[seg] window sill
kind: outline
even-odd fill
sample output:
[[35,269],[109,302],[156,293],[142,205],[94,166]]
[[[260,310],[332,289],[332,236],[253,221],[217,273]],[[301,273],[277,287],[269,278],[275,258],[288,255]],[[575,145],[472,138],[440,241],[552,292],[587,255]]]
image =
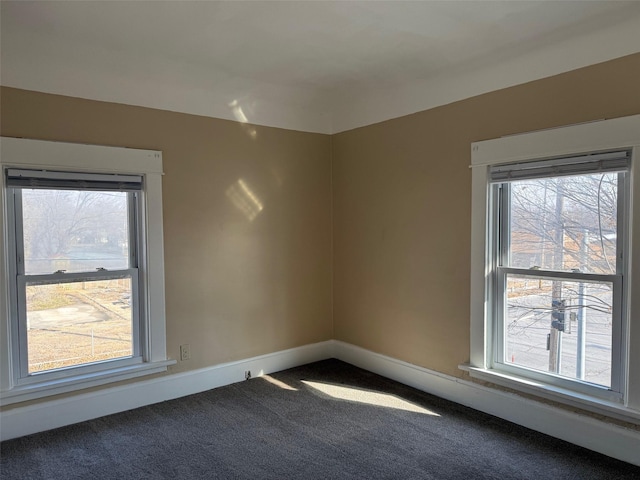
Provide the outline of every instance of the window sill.
[[597,414],[621,420],[635,424],[640,424],[640,411],[633,409],[614,401],[610,401],[562,388],[545,384],[520,377],[489,369],[476,367],[466,364],[461,364],[458,368],[468,372],[471,377],[488,382],[520,392],[540,397]]
[[99,372],[52,380],[35,384],[17,386],[0,392],[0,406],[4,406],[55,395],[77,391],[88,388],[125,380],[166,371],[168,366],[175,364],[177,360],[167,360],[157,362],[140,364],[106,370]]

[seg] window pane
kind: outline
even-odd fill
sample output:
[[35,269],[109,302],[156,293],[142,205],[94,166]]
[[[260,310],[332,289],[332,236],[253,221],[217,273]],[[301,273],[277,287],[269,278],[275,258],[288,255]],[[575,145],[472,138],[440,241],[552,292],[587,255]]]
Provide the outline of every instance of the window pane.
[[611,283],[552,280],[527,276],[507,275],[507,292],[504,319],[505,363],[556,374],[573,379],[578,379],[608,387],[611,387],[612,312],[612,295],[613,287]]
[[104,268],[108,270],[125,269],[129,267],[128,254],[129,225],[126,192],[98,192],[94,191],[23,189],[22,193],[25,270],[26,275],[52,273],[58,270],[72,272],[93,271],[98,268]]
[[40,285],[28,284],[26,288],[27,302],[27,311],[28,373],[32,373],[112,359],[133,356],[132,312],[131,305],[132,291],[130,278],[119,279]]
[[566,271],[577,269],[583,272],[616,274],[616,250],[618,179],[623,173],[606,173],[517,181],[511,183],[511,219],[510,224],[508,266],[520,268],[539,267],[543,269]]

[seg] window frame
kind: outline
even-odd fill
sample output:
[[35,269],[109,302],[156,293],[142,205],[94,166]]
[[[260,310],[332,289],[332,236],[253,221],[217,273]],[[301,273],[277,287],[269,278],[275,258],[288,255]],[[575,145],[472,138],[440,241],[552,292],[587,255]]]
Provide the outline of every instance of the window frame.
[[[472,377],[520,391],[599,413],[636,422],[640,419],[640,318],[630,313],[640,308],[640,297],[631,293],[637,291],[638,283],[633,280],[640,278],[640,255],[633,255],[632,245],[640,240],[640,181],[636,178],[640,164],[640,115],[561,127],[477,142],[471,145],[472,196],[471,243],[470,361],[459,368],[469,372]],[[614,150],[631,150],[631,166],[627,176],[629,210],[624,217],[624,246],[627,275],[621,289],[625,297],[621,323],[624,330],[621,346],[619,394],[598,395],[596,390],[578,388],[544,380],[495,367],[494,358],[495,346],[494,313],[495,299],[491,297],[491,273],[496,267],[490,249],[495,245],[491,229],[496,219],[491,216],[495,209],[491,203],[489,168],[497,165],[573,156]]]
[[[542,267],[534,270],[507,265],[510,247],[511,183],[506,181],[489,181],[488,234],[487,263],[489,267],[490,276],[487,280],[487,294],[490,301],[489,319],[492,324],[491,368],[506,373],[615,402],[620,402],[623,398],[626,364],[623,360],[626,356],[626,345],[622,340],[627,336],[626,307],[627,303],[623,285],[628,275],[626,257],[628,236],[626,229],[630,185],[628,168],[620,168],[604,173],[617,173],[624,172],[624,181],[618,181],[617,210],[617,246],[616,273],[609,274],[556,270]],[[550,281],[589,282],[611,283],[612,289],[612,342],[610,387],[595,384],[585,380],[575,379],[557,374],[533,370],[523,366],[511,365],[504,360],[505,335],[504,322],[507,277],[511,274]],[[552,166],[571,165],[576,156],[571,156],[550,160],[532,161],[536,164],[546,163]],[[593,170],[585,166],[585,170],[575,169],[574,174],[594,174]],[[532,176],[531,179],[550,178],[561,178],[561,176]],[[516,169],[519,164],[512,164]]]
[[[162,212],[162,153],[157,151],[0,137],[0,168],[3,178],[0,184],[0,276],[2,283],[0,290],[0,406],[61,393],[65,393],[145,375],[166,371],[167,366],[176,363],[166,357],[166,327],[164,297],[164,266]],[[25,377],[20,371],[19,355],[24,355],[19,346],[19,321],[15,303],[11,299],[16,292],[17,271],[12,256],[15,251],[16,234],[12,230],[13,205],[8,196],[11,189],[5,185],[4,171],[9,168],[58,171],[79,174],[113,174],[138,175],[142,177],[143,189],[138,193],[137,212],[137,279],[140,289],[140,301],[139,338],[136,355],[132,358],[87,364]],[[114,272],[94,272],[92,276],[98,278],[113,276]],[[68,273],[57,275],[63,280],[77,278],[79,274]]]

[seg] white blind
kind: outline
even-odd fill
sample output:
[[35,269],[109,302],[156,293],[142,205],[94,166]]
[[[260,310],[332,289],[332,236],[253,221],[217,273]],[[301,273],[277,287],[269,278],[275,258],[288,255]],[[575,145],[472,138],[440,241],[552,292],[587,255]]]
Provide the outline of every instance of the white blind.
[[11,169],[6,169],[6,186],[12,187],[51,189],[103,190],[110,191],[137,191],[142,190],[142,176],[138,175],[103,174],[65,172],[42,170]]
[[489,178],[492,183],[501,183],[518,180],[596,173],[621,172],[629,170],[631,158],[631,150],[622,150],[613,152],[599,153],[552,159],[490,166]]

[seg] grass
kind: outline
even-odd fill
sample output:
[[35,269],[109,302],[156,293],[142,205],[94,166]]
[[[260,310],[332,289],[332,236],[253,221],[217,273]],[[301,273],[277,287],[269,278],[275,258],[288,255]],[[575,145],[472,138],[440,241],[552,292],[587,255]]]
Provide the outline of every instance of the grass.
[[59,308],[67,306],[74,303],[73,297],[66,295],[61,295],[51,289],[43,290],[33,286],[27,286],[27,299],[28,311],[39,311]]
[[108,280],[108,281],[31,286],[27,287],[28,321],[29,327],[27,332],[29,373],[33,373],[124,357],[132,356],[132,332],[131,309],[126,299],[131,291],[128,280]]

